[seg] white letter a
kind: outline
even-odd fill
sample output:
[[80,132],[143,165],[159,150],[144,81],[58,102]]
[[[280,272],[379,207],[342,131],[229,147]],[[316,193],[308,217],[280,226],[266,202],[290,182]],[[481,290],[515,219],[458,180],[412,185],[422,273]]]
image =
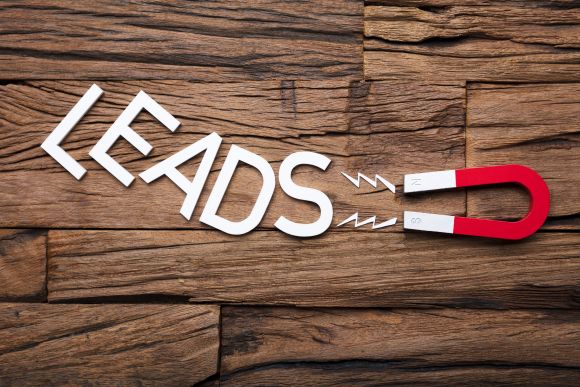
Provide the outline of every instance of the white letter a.
[[[180,212],[187,220],[191,219],[192,214],[199,198],[200,194],[209,174],[221,143],[221,138],[218,134],[214,132],[156,165],[141,173],[140,176],[145,182],[149,183],[163,175],[165,175],[187,194]],[[206,151],[196,173],[193,181],[189,181],[185,176],[178,171],[177,167],[203,151]]]

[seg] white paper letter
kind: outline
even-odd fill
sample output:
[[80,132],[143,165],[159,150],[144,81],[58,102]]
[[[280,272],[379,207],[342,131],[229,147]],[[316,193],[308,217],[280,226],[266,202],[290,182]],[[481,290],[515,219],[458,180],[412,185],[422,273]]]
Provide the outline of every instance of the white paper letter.
[[59,146],[59,145],[87,112],[101,96],[104,91],[94,83],[69,112],[54,130],[50,134],[41,145],[41,148],[47,152],[51,156],[79,181],[82,178],[87,170],[71,156]]
[[[201,222],[211,226],[231,235],[240,235],[248,232],[254,229],[261,221],[267,209],[274,191],[276,182],[274,173],[271,167],[267,161],[261,157],[236,145],[232,145],[224,163],[223,167],[217,179],[200,218]],[[244,220],[237,222],[230,221],[218,215],[217,212],[225,193],[237,166],[240,160],[254,167],[261,173],[263,181],[262,187],[255,204],[249,216]]]
[[129,126],[141,111],[143,109],[149,112],[159,121],[171,131],[175,131],[180,124],[174,117],[143,91],[140,91],[127,107],[88,154],[127,187],[131,184],[134,178],[128,171],[107,154],[109,150],[119,137],[123,137],[132,145],[144,155],[148,155],[153,147],[147,142]]
[[[181,208],[180,212],[186,219],[190,220],[193,212],[198,200],[203,187],[206,181],[218,151],[221,144],[221,137],[216,133],[212,133],[145,171],[139,175],[145,182],[149,183],[163,175],[165,175],[170,179],[182,190],[186,193],[186,197]],[[193,181],[189,181],[182,173],[177,170],[177,167],[186,161],[191,159],[202,151],[205,151],[203,158],[194,177]]]
[[316,189],[303,187],[296,184],[292,181],[292,172],[295,167],[299,165],[313,165],[325,171],[331,160],[325,156],[312,152],[297,152],[290,155],[282,162],[279,172],[279,180],[281,188],[291,197],[301,200],[312,202],[318,205],[321,213],[319,219],[312,223],[307,224],[295,223],[282,216],[275,222],[275,227],[287,234],[299,237],[309,237],[321,234],[329,228],[332,222],[333,212],[332,204],[329,198],[322,192]]

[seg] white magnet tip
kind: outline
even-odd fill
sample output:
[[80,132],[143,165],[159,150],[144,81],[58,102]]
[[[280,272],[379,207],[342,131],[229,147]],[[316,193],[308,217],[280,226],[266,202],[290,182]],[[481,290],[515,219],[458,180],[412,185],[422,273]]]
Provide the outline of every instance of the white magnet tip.
[[452,234],[454,227],[454,216],[425,213],[418,212],[404,211],[404,229],[446,233]]
[[408,174],[404,176],[404,192],[407,193],[419,192],[451,188],[456,188],[456,181],[455,170],[447,170],[445,171],[440,171],[423,173],[413,174]]

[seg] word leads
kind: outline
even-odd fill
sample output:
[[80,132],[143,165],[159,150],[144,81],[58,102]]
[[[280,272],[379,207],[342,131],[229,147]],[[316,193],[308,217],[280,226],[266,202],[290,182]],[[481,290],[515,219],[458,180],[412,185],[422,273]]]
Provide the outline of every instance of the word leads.
[[[276,177],[270,164],[263,157],[233,144],[230,149],[200,217],[201,222],[232,235],[239,235],[247,233],[257,227],[263,218],[272,198],[276,184]],[[141,173],[140,178],[149,183],[165,175],[186,194],[180,213],[187,219],[190,220],[196,205],[222,142],[222,138],[216,133],[212,133]],[[128,188],[135,177],[107,153],[121,136],[146,157],[153,147],[129,126],[142,110],[146,110],[171,132],[175,131],[181,123],[143,91],[140,91],[107,131],[89,152],[90,156]],[[314,203],[320,208],[320,217],[314,223],[296,223],[282,216],[275,222],[274,226],[287,234],[299,237],[309,237],[321,234],[331,226],[333,212],[332,205],[327,195],[316,189],[300,186],[294,183],[291,176],[294,168],[300,165],[311,165],[325,171],[331,160],[325,156],[312,152],[297,152],[290,155],[282,162],[279,172],[279,182],[282,189],[286,194],[293,198]],[[217,212],[237,167],[240,161],[254,168],[261,174],[262,182],[260,192],[250,213],[245,219],[236,222],[223,218]],[[79,181],[85,174],[87,170],[59,146],[80,120],[90,109],[103,93],[103,89],[93,84],[89,89],[40,146]],[[177,170],[180,165],[201,153],[205,153],[192,181]]]

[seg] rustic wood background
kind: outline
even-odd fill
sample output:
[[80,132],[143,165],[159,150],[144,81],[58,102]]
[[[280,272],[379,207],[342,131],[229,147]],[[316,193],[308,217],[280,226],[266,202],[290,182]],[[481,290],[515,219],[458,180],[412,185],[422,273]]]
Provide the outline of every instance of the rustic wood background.
[[[264,385],[464,385],[469,384],[580,385],[580,2],[576,0],[452,0],[180,1],[2,0],[0,12],[0,386],[39,385]],[[140,89],[149,93],[183,124],[174,135],[143,113],[134,126],[155,148],[147,159],[123,141],[112,149],[113,156],[135,175],[214,130],[229,144],[239,144],[265,157],[277,169],[283,158],[293,151],[310,150],[329,155],[333,161],[327,173],[305,168],[295,178],[330,194],[335,210],[334,225],[356,211],[386,219],[401,214],[404,209],[513,220],[527,211],[527,195],[516,188],[476,189],[410,197],[365,187],[357,191],[339,172],[380,173],[400,186],[405,173],[509,163],[529,164],[544,176],[552,193],[549,221],[537,234],[521,242],[507,242],[402,231],[401,225],[383,230],[332,228],[320,238],[293,239],[273,229],[273,221],[282,214],[301,222],[317,217],[316,207],[291,200],[278,190],[260,229],[239,238],[208,229],[197,220],[208,194],[206,189],[190,223],[178,214],[184,194],[165,177],[149,185],[137,179],[128,190],[88,157],[88,151]],[[40,148],[40,144],[94,81],[106,92],[63,145],[89,172],[79,183]],[[220,212],[234,219],[246,213],[256,192],[256,172],[243,168],[236,176]],[[225,156],[223,146],[209,186]],[[193,175],[197,162],[182,168]]]

